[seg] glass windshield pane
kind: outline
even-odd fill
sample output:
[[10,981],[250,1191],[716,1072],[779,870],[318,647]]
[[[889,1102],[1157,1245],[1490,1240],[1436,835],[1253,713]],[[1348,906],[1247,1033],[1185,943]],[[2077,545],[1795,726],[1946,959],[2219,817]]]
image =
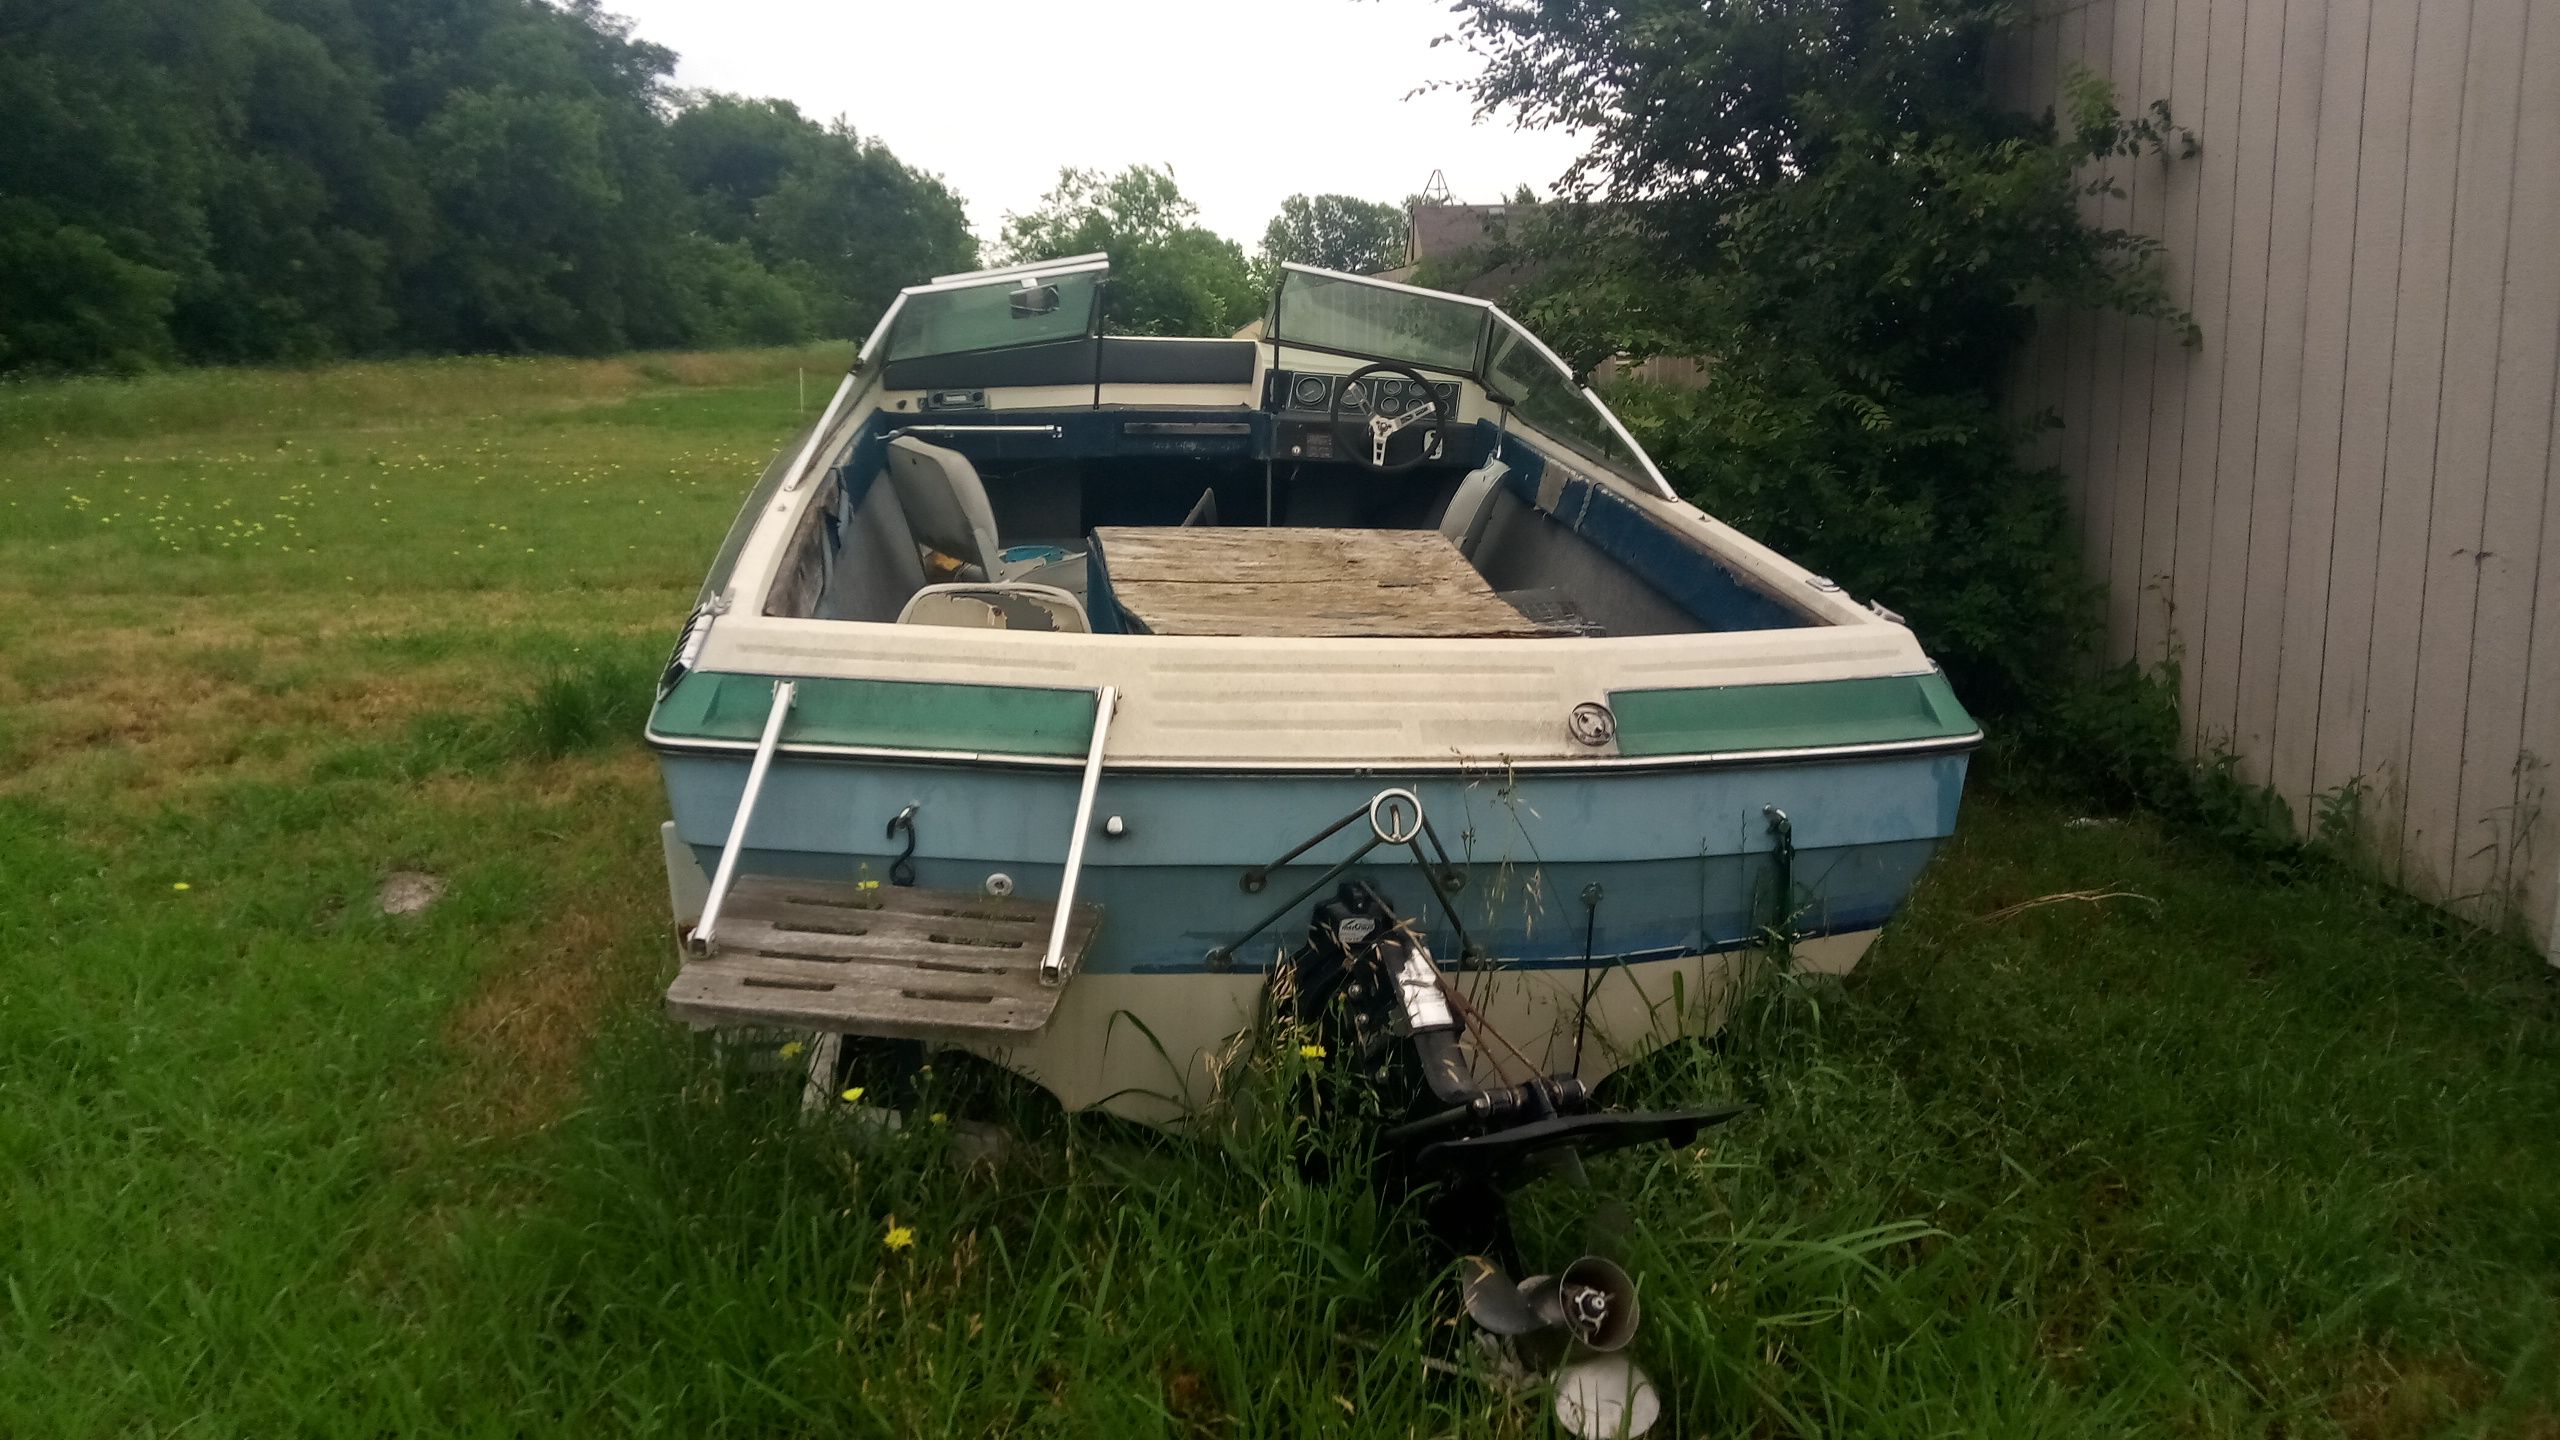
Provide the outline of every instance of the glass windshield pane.
[[1041,277],[1037,287],[1026,289],[1020,277],[1000,279],[969,287],[905,295],[884,343],[887,361],[999,349],[1079,337],[1090,333],[1096,287],[1107,273],[1097,268],[1080,274]]
[[1463,374],[1473,373],[1488,310],[1468,301],[1290,270],[1279,287],[1274,336],[1279,340]]
[[1507,316],[1497,319],[1485,380],[1489,389],[1508,401],[1518,418],[1542,432],[1568,442],[1594,458],[1603,459],[1635,476],[1642,473],[1624,444],[1591,403],[1575,380],[1547,357]]

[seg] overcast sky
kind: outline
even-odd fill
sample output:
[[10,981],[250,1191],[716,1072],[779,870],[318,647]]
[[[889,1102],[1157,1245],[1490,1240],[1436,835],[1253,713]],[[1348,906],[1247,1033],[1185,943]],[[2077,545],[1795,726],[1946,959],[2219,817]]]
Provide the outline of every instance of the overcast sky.
[[1545,194],[1577,152],[1568,136],[1473,121],[1469,103],[1455,93],[1409,94],[1433,81],[1467,78],[1472,65],[1459,45],[1431,46],[1455,21],[1438,0],[1105,0],[1083,5],[1027,0],[606,0],[648,39],[678,51],[677,84],[788,99],[819,120],[842,116],[916,167],[941,174],[966,200],[974,228],[992,241],[1007,213],[1033,208],[1063,166],[1170,165],[1207,225],[1252,249],[1284,197],[1333,191],[1398,203],[1441,169],[1457,201],[1496,202],[1524,182]]

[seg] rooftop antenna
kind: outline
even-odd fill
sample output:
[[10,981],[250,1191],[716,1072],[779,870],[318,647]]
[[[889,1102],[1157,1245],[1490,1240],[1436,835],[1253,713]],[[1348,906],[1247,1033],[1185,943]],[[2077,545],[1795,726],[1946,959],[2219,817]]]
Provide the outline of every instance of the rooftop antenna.
[[1426,203],[1437,205],[1450,203],[1451,191],[1443,171],[1435,167],[1420,194],[1420,198]]

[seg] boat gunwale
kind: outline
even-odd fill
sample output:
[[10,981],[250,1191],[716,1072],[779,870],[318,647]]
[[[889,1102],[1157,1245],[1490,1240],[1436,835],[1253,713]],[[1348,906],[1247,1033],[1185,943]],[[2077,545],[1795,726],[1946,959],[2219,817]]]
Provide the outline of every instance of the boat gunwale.
[[[1406,774],[1576,774],[1597,771],[1616,773],[1842,762],[1874,758],[1907,758],[1968,753],[1982,745],[1986,735],[1978,726],[1967,734],[1833,745],[1667,755],[1513,758],[1505,757],[1436,757],[1425,760],[1317,764],[1301,760],[1259,761],[1243,758],[1104,761],[1105,774],[1186,773],[1228,773],[1266,777],[1343,778]],[[1081,758],[980,751],[951,751],[784,741],[776,754],[834,761],[877,760],[948,765],[1076,771],[1084,767]],[[756,742],[667,735],[650,726],[644,731],[647,744],[659,755],[730,755],[755,752]]]

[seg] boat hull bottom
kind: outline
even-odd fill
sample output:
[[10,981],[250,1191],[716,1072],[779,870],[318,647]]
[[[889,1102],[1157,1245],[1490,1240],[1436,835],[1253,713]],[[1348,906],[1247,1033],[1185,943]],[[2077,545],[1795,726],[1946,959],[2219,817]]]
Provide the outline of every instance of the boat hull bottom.
[[[1098,1109],[1147,1124],[1177,1125],[1212,1105],[1235,1059],[1246,1049],[1259,1014],[1267,973],[1257,966],[1227,973],[1192,970],[1170,973],[1085,970],[1070,979],[1048,1024],[1033,1039],[1006,1043],[954,1042],[955,1046],[1039,1083],[1068,1110]],[[1577,1073],[1586,1083],[1595,1083],[1674,1039],[1708,1037],[1719,1031],[1766,962],[1758,949],[1738,948],[1717,951],[1606,957],[1591,969],[1550,963],[1453,973],[1453,981],[1500,1037],[1545,1074]],[[1845,929],[1799,940],[1792,949],[1795,972],[1844,976],[1860,962],[1879,928]],[[699,918],[709,880],[671,823],[662,828],[671,906],[680,933]],[[1472,1033],[1467,1042],[1483,1084],[1515,1082],[1520,1068],[1500,1042]],[[1575,1022],[1587,976],[1592,993],[1575,1066]]]
[[[1259,971],[1230,974],[1080,974],[1071,980],[1049,1025],[1029,1043],[960,1046],[1039,1084],[1070,1111],[1094,1108],[1149,1124],[1176,1125],[1214,1104],[1223,1079],[1250,1042],[1266,978]],[[1593,973],[1578,1075],[1593,1084],[1674,1039],[1708,1037],[1721,1029],[1763,963],[1762,952],[1743,950],[1615,963]],[[1586,978],[1580,969],[1495,969],[1452,976],[1497,1034],[1546,1074],[1575,1072],[1575,1014]],[[1794,950],[1796,972],[1843,975],[1855,967],[1878,932],[1866,929],[1804,940]],[[1517,1081],[1520,1068],[1501,1044],[1471,1033],[1467,1042],[1481,1082]]]

